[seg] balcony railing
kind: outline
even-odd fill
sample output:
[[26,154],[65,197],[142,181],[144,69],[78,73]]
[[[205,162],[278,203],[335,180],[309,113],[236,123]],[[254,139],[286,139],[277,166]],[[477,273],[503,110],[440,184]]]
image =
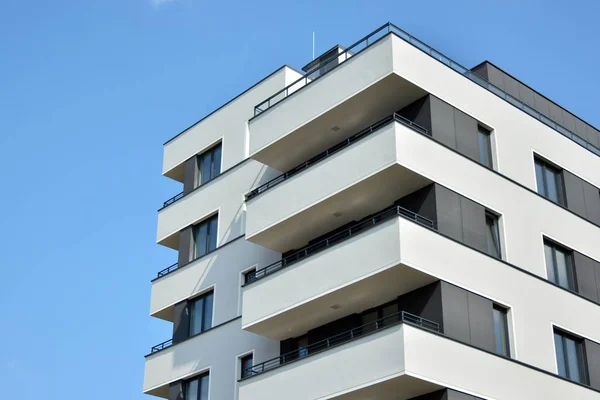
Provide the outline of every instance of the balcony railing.
[[[161,209],[166,207],[174,203],[183,197],[184,197],[184,192],[181,192],[164,202],[162,207],[161,208]],[[160,209],[159,210],[160,212]]]
[[278,261],[252,273],[248,277],[248,281],[244,285],[248,285],[267,276],[286,268],[297,262],[329,248],[361,233],[379,224],[396,216],[401,216],[433,229],[435,229],[435,223],[431,220],[404,208],[396,205],[384,210],[339,232],[335,233],[316,243],[309,245]]
[[404,322],[437,332],[440,332],[440,327],[438,323],[423,318],[404,311],[400,312],[331,337],[327,339],[317,342],[250,367],[243,371],[242,377],[247,378],[273,369],[286,364],[346,343],[377,331],[397,325]]
[[329,63],[336,61],[340,64],[355,56],[388,34],[393,34],[415,47],[462,75],[540,121],[556,131],[597,155],[600,156],[600,149],[566,128],[550,119],[538,111],[530,107],[520,100],[512,96],[475,73],[401,29],[391,23],[387,23],[358,41],[337,56],[321,64],[256,106],[253,114],[257,116],[303,88],[309,85],[336,68],[322,68]]
[[173,345],[173,340],[171,339],[168,340],[163,342],[159,344],[152,347],[151,350],[150,354],[163,350]]
[[172,272],[178,269],[178,263],[175,263],[157,273],[157,278],[159,278]]
[[381,128],[394,121],[401,123],[420,133],[425,134],[429,133],[427,129],[413,122],[398,114],[394,114],[383,119],[353,135],[312,158],[307,161],[280,175],[268,182],[250,191],[246,196],[246,200],[249,200],[292,177],[325,159],[333,155],[363,138],[368,136]]

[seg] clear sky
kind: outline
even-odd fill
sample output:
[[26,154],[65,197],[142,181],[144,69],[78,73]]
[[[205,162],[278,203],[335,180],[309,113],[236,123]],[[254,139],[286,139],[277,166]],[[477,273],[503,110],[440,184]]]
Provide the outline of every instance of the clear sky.
[[389,20],[468,67],[488,59],[594,125],[600,125],[597,94],[600,90],[599,66],[600,2],[594,0],[362,1],[326,1],[84,0],[0,0],[0,166],[2,185],[0,200],[0,239],[2,283],[0,290],[0,385],[3,399],[98,400],[142,399],[143,357],[153,345],[170,337],[171,324],[149,317],[150,278],[177,259],[174,251],[155,244],[157,210],[164,200],[181,191],[181,185],[161,176],[162,143],[282,65],[300,68],[311,59],[312,30],[316,31],[317,55],[337,43],[349,45]]

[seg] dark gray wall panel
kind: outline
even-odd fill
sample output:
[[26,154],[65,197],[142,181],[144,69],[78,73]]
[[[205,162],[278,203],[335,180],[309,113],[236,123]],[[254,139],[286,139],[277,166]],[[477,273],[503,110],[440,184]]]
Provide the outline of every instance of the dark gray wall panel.
[[454,117],[454,111],[453,107],[437,98],[430,95],[431,119],[432,135],[434,139],[456,150],[456,139]]
[[469,327],[470,329],[471,345],[493,352],[495,349],[495,336],[493,317],[493,305],[492,301],[478,295],[468,292]]
[[487,252],[487,244],[485,218],[485,208],[481,205],[471,200],[461,196],[460,199],[463,239],[463,243],[484,252]]
[[410,120],[427,129],[430,134],[432,129],[431,124],[430,95],[428,95],[414,102],[400,110],[398,114]]
[[488,65],[488,69],[487,70],[489,79],[487,80],[491,83],[501,89],[504,90],[505,87],[504,82],[504,74],[495,67],[492,65]]
[[450,337],[465,343],[470,343],[470,333],[468,307],[468,295],[466,291],[462,289],[444,282],[441,283],[444,334]]
[[193,191],[196,185],[197,177],[197,160],[195,156],[185,161],[184,166],[184,187],[183,191],[184,195],[188,194],[189,192]]
[[505,90],[508,94],[517,99],[519,99],[519,82],[517,81],[513,78],[507,75],[504,75],[504,84]]
[[587,124],[580,119],[579,118],[575,118],[575,129],[574,133],[588,141],[590,141],[590,139],[587,130]]
[[591,386],[596,389],[600,389],[600,344],[587,340],[585,340],[585,347],[590,385]]
[[180,381],[169,384],[168,396],[168,400],[184,400],[183,383],[182,381]]
[[587,128],[588,135],[590,143],[594,145],[595,146],[600,148],[600,131],[588,125]]
[[564,127],[571,131],[571,132],[575,132],[576,128],[575,127],[575,118],[572,114],[565,110],[562,110],[563,127]]
[[460,111],[461,110],[454,109],[455,132],[456,140],[456,150],[460,153],[478,162],[479,162],[479,149],[477,132],[478,128],[478,123],[475,119]]
[[472,69],[471,71],[475,73],[479,76],[487,80],[488,80],[488,67],[489,65],[486,61],[478,66]]
[[448,400],[484,400],[474,396],[468,395],[467,394],[455,391],[456,390],[447,389]]
[[563,175],[564,179],[565,189],[567,200],[567,206],[570,210],[583,217],[586,218],[587,216],[585,203],[583,189],[582,180],[568,171],[563,170]]
[[539,94],[538,93],[534,93],[535,105],[535,109],[547,117],[550,117],[550,102],[545,98]]
[[412,398],[408,400],[448,400],[448,396],[446,388],[442,390],[436,391],[434,392]]
[[585,181],[582,181],[584,199],[585,201],[586,214],[588,219],[596,224],[600,225],[600,190],[593,185]]
[[402,198],[396,202],[396,204],[431,220],[437,223],[436,206],[436,202],[434,184],[428,186],[418,190]]
[[439,324],[442,331],[443,331],[443,318],[442,307],[441,286],[441,282],[435,282],[405,294],[398,298],[398,303],[399,311],[405,311],[435,322]]
[[519,98],[526,104],[530,107],[535,109],[535,102],[534,91],[526,86],[527,85],[519,84]]
[[579,294],[593,301],[598,302],[598,289],[596,285],[596,280],[595,276],[597,267],[600,268],[600,264],[593,260],[577,252],[573,252],[573,254],[578,291]]
[[175,305],[174,315],[173,330],[173,344],[178,343],[188,338],[189,336],[189,309],[187,300]]
[[178,261],[179,267],[183,266],[189,263],[191,260],[193,241],[193,227],[190,226],[180,231],[180,235],[178,257]]
[[435,194],[437,210],[437,215],[438,231],[441,233],[461,242],[463,238],[462,233],[461,208],[460,203],[460,198],[458,194],[442,186],[435,184]]
[[549,101],[550,119],[551,119],[555,122],[561,125],[563,124],[562,117],[562,109],[555,104]]

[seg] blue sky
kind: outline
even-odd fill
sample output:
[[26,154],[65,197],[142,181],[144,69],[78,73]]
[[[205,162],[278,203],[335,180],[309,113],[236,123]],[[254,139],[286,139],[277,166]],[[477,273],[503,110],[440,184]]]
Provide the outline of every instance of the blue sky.
[[597,127],[600,123],[597,107],[600,24],[596,23],[600,5],[595,0],[413,1],[252,1],[154,0],[0,0],[0,167],[3,191],[0,197],[0,249],[2,254],[0,383],[3,398],[66,400],[142,399],[143,356],[151,346],[170,337],[170,324],[149,317],[150,278],[177,259],[174,251],[155,245],[156,211],[163,201],[181,190],[181,185],[161,176],[162,143],[285,63],[299,68],[311,60],[311,31],[316,31],[318,54],[337,43],[348,45],[389,20],[468,67],[488,59]]

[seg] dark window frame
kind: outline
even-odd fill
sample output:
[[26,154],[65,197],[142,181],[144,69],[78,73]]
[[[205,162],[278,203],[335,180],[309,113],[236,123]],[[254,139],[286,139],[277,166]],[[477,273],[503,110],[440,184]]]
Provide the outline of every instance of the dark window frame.
[[[487,251],[488,255],[502,260],[502,243],[500,235],[500,216],[497,214],[489,210],[485,210],[485,218],[486,230],[490,229],[492,231],[490,233],[493,243],[491,247],[490,242],[486,231],[486,238],[488,250]],[[493,225],[491,228],[488,221],[493,221]],[[492,254],[492,248],[495,250],[496,254]]]
[[[534,166],[535,172],[537,193],[541,195],[549,200],[565,207],[567,207],[566,197],[566,193],[563,174],[563,169],[535,155],[534,158]],[[557,199],[556,201],[552,199],[549,192],[548,179],[548,171],[554,175],[554,184],[556,187],[556,195]],[[541,172],[541,180],[538,174],[538,166]],[[540,180],[542,183],[543,188],[540,188]]]
[[[201,186],[211,181],[220,175],[222,170],[222,143],[220,140],[219,142],[200,154],[196,155],[196,163],[197,177],[195,183],[196,187]],[[205,163],[208,162],[210,170],[208,173],[207,179],[203,179],[205,174]]]
[[[210,371],[201,374],[193,377],[194,378],[186,379],[183,383],[183,396],[184,400],[204,400],[208,400],[209,396],[210,380]],[[192,383],[197,381],[197,388],[196,399],[188,399],[188,388]],[[207,396],[203,399],[202,396],[202,391],[203,387],[202,383],[204,378],[208,378],[207,383],[208,389],[206,390]]]
[[[212,289],[190,300],[188,304],[189,314],[189,322],[188,337],[191,337],[197,335],[210,329],[213,327],[214,307],[214,289]],[[194,328],[193,320],[195,313],[195,309],[200,302],[202,300],[202,315],[200,323],[200,329],[195,333]],[[209,307],[210,309],[210,320],[208,324],[206,322],[206,315]],[[210,307],[207,306],[208,302],[205,300],[210,297]]]
[[254,275],[256,272],[257,268],[256,267],[252,267],[254,268],[251,268],[242,273],[243,277],[243,284],[248,284],[254,276]]
[[[253,375],[253,374],[252,370],[250,370],[254,365],[254,355],[252,352],[240,357],[239,358],[240,362],[241,374],[240,372],[241,379],[248,377]],[[249,361],[251,365],[246,365]]]
[[[494,328],[495,350],[496,354],[509,358],[511,357],[510,339],[508,319],[508,315],[509,309],[499,304],[494,303],[493,306]],[[501,327],[505,339],[503,345],[498,343],[499,340],[502,341],[502,338],[498,338],[496,334],[497,327],[496,326],[496,312],[500,313],[501,315],[503,327]],[[498,346],[503,347],[502,351],[498,350]]]
[[478,137],[479,163],[493,170],[493,166],[492,146],[492,131],[482,125],[478,125],[477,137]]
[[[578,293],[578,289],[576,271],[574,260],[573,251],[570,249],[544,237],[544,255],[546,263],[546,269],[548,281],[558,286],[576,293]],[[562,286],[558,280],[559,272],[558,270],[557,251],[562,253],[565,255],[567,274],[568,287]],[[553,280],[550,274],[546,252],[546,247],[550,247],[551,251],[552,275],[555,279]]]
[[[585,339],[559,328],[554,327],[553,331],[553,335],[555,343],[555,353],[557,365],[557,371],[558,375],[570,380],[576,382],[586,385],[589,385],[589,374],[585,346]],[[581,380],[577,380],[572,377],[568,361],[569,353],[566,345],[568,340],[575,342],[576,348],[576,353],[578,369],[580,370],[580,376]],[[560,374],[561,366],[559,364],[559,353],[560,350],[556,345],[557,336],[561,338],[562,358],[565,364],[561,367],[565,370],[565,375]]]
[[[217,213],[194,225],[192,229],[193,247],[193,255],[192,260],[199,258],[213,251],[217,248],[218,229],[219,215]],[[204,251],[199,251],[199,242],[202,228],[206,226],[206,236],[204,246]],[[211,226],[214,221],[216,221],[214,225],[215,227],[215,232],[212,232]]]

